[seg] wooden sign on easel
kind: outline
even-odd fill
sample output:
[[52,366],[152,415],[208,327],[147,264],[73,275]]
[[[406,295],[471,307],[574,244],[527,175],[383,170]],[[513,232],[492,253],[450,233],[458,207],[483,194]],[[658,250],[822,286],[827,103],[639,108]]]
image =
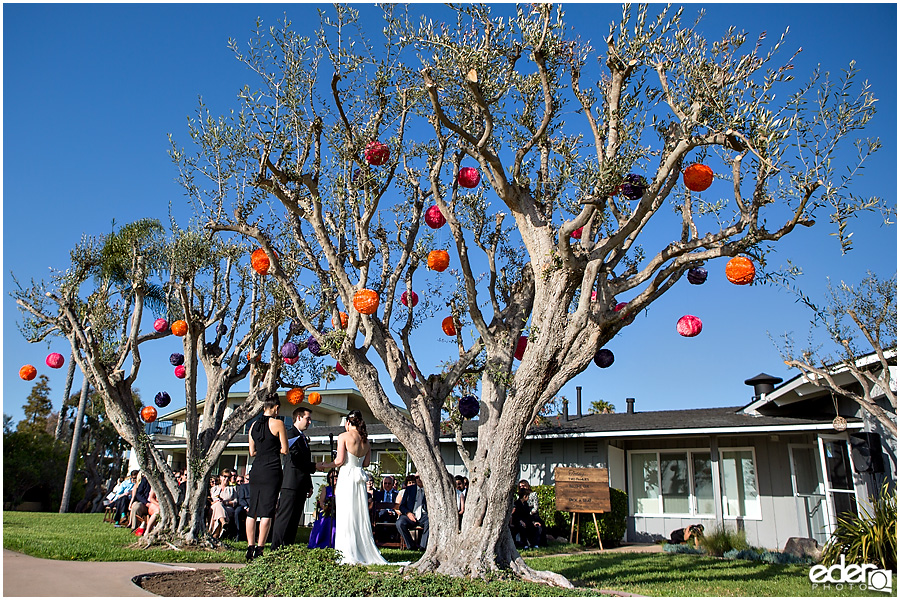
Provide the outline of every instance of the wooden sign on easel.
[[608,469],[604,468],[585,468],[557,467],[554,472],[556,495],[556,510],[572,512],[572,527],[570,533],[570,543],[577,543],[578,531],[576,524],[581,513],[588,513],[592,515],[600,548],[603,549],[602,542],[596,517],[596,513],[611,512]]

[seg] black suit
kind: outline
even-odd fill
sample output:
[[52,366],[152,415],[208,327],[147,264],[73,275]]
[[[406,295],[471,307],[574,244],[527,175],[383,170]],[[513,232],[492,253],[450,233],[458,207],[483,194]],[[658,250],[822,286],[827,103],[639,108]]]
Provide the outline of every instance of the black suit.
[[420,525],[423,529],[419,546],[421,550],[426,548],[429,536],[429,523],[427,511],[427,500],[423,497],[421,518],[416,521],[410,520],[406,513],[414,513],[416,497],[419,489],[417,485],[414,484],[406,486],[403,490],[403,497],[401,501],[399,509],[401,513],[396,522],[395,526],[402,537],[407,548],[411,549],[415,548],[409,531]]
[[274,523],[271,549],[275,550],[282,545],[295,543],[297,530],[303,513],[303,508],[309,492],[312,488],[311,474],[316,471],[315,464],[312,460],[307,438],[293,424],[287,431],[288,439],[301,436],[290,448],[289,453],[285,461],[283,471],[283,480]]

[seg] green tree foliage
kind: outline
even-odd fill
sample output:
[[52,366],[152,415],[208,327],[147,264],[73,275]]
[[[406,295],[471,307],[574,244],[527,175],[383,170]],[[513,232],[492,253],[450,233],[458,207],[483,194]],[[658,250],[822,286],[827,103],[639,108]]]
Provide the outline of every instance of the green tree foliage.
[[588,414],[602,414],[615,413],[615,406],[611,403],[607,401],[601,399],[592,402],[588,411]]
[[22,433],[36,436],[47,433],[52,433],[56,424],[54,420],[51,424],[50,419],[53,409],[50,393],[49,378],[42,374],[34,384],[23,407],[25,418],[18,423],[17,430]]

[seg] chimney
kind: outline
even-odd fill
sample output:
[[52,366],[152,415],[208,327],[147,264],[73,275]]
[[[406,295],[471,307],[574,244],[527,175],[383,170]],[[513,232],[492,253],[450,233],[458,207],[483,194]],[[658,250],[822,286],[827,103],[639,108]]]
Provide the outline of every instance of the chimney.
[[569,421],[568,404],[568,400],[564,398],[562,402],[563,406],[563,411],[564,421],[567,422]]
[[634,407],[635,399],[633,398],[626,398],[627,408],[627,414],[634,414]]
[[782,378],[769,375],[761,372],[760,374],[743,382],[747,385],[754,387],[754,400],[761,399],[763,395],[770,393],[774,390],[775,385],[782,382]]
[[582,386],[576,386],[577,404],[578,418],[583,418],[582,409]]

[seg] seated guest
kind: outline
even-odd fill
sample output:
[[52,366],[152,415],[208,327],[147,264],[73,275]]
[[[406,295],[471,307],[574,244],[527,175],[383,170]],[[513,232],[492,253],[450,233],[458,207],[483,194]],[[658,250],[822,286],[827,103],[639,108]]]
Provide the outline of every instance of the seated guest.
[[136,483],[138,471],[134,470],[130,474],[114,491],[116,494],[109,503],[115,507],[115,512],[113,520],[114,524],[118,525],[128,511],[131,497],[131,493]]
[[160,509],[158,498],[155,492],[151,489],[148,496],[147,511],[149,516],[145,525],[134,531],[135,535],[139,536],[143,535],[148,537],[157,519]]
[[[394,523],[397,519],[399,515],[399,510],[394,507],[397,501],[398,492],[395,488],[395,482],[393,476],[387,475],[382,480],[380,488],[373,493],[373,514],[372,523]],[[392,529],[386,530],[382,527],[376,527],[374,530],[376,544],[379,543],[396,540],[396,533]]]
[[132,491],[130,506],[129,526],[133,531],[138,529],[138,523],[139,517],[143,517],[147,515],[147,505],[149,501],[150,487],[149,481],[141,471],[138,475],[138,483]]
[[422,534],[418,549],[424,550],[427,546],[429,531],[429,526],[426,501],[421,479],[418,475],[409,475],[406,479],[407,484],[398,496],[395,507],[400,513],[395,526],[402,537],[406,547],[412,550],[417,548],[409,532],[419,526],[423,528]]
[[[531,489],[530,484],[524,479],[519,481],[518,485],[517,502],[521,502],[524,505],[519,508],[519,521],[525,522],[526,526],[522,540],[526,547],[531,546],[546,545],[546,540],[545,525],[539,514],[539,506],[537,496]],[[514,513],[516,508],[514,503]]]
[[208,532],[215,540],[221,537],[228,518],[223,498],[223,494],[229,494],[229,501],[233,496],[233,492],[229,493],[227,472],[223,471],[218,478],[218,484],[211,488],[210,492],[211,506],[211,515],[208,528]]
[[248,478],[240,475],[237,479],[235,502],[236,501],[235,515],[236,523],[238,527],[238,540],[246,540],[246,526],[245,521],[250,509],[250,502],[251,496]]

